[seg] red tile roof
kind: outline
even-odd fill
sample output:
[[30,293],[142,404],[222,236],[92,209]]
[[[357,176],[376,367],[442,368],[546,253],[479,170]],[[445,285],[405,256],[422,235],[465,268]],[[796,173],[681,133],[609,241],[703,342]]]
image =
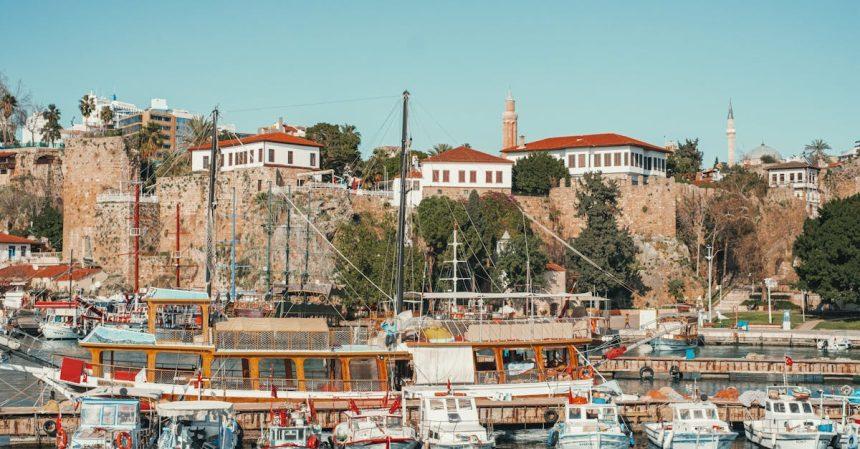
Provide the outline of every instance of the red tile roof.
[[[76,268],[71,274],[71,281],[77,281],[102,271],[100,268]],[[68,272],[67,272],[55,280],[59,282],[62,281],[69,281],[69,276]]]
[[[240,138],[241,139],[219,140],[219,147],[222,148],[257,142],[269,142],[289,144],[318,147],[322,147],[323,145],[308,139],[303,138],[280,132],[270,132],[266,133]],[[211,142],[189,148],[189,151],[198,151],[211,149]]]
[[766,169],[767,171],[776,170],[795,169],[802,168],[810,168],[819,169],[805,161],[789,161],[787,162],[780,163],[773,165],[767,166]]
[[561,272],[566,272],[565,268],[555,263],[550,262],[546,264],[546,269],[550,271]]
[[24,238],[7,234],[0,233],[0,243],[9,244],[29,244],[33,245],[37,244],[37,242]]
[[[407,175],[407,179],[418,179],[422,178],[422,173],[418,170],[414,170],[413,168]],[[399,179],[400,175],[399,174],[393,179]]]
[[533,151],[544,151],[571,148],[605,147],[620,146],[635,146],[650,150],[665,152],[672,152],[665,148],[619,134],[613,133],[580,135],[552,137],[527,143],[522,147],[515,147],[503,149],[501,153],[511,153]]
[[513,161],[503,158],[478,151],[465,146],[462,146],[449,150],[434,156],[429,157],[423,160],[422,163],[502,163],[513,164]]
[[[15,281],[28,281],[32,279],[52,279],[65,274],[69,269],[69,265],[53,265],[36,268],[31,264],[16,264],[0,269],[0,283]],[[81,268],[76,268],[76,270],[81,270]]]
[[41,268],[34,274],[33,278],[55,278],[69,271],[69,265],[53,265],[51,266],[46,266]]
[[4,157],[15,156],[16,154],[15,152],[11,151],[0,151],[0,157]]

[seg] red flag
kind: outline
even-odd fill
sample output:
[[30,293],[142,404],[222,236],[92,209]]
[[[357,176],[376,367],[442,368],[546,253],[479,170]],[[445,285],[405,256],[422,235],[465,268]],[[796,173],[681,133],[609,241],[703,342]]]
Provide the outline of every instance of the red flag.
[[450,377],[447,381],[447,389],[449,394],[451,393],[452,387],[450,379]]
[[574,398],[572,394],[572,390],[570,389],[569,388],[568,395],[568,404],[573,404],[574,402]]
[[390,409],[389,410],[389,414],[394,414],[401,406],[401,397],[397,397],[394,401]]
[[362,413],[353,399],[349,399],[349,409],[358,416]]
[[786,355],[785,358],[785,362],[786,366],[792,366],[794,362],[793,362],[792,358]]
[[313,400],[309,398],[308,400],[308,404],[310,416],[311,420],[315,422],[317,417],[317,414],[314,402]]

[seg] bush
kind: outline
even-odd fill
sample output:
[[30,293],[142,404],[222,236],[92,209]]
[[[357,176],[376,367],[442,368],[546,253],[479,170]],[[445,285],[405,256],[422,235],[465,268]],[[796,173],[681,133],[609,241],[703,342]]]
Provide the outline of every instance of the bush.
[[561,181],[565,179],[565,185],[569,185],[569,173],[563,161],[545,153],[532,153],[528,157],[517,160],[512,172],[513,182],[512,188],[515,193],[530,195],[546,195],[552,187],[558,187]]

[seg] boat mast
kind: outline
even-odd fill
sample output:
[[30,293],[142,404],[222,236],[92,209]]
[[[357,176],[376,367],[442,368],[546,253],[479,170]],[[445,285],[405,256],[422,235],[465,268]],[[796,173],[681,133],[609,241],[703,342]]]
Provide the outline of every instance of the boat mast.
[[230,266],[230,297],[231,301],[236,301],[236,225],[236,189],[234,185],[232,192],[232,203],[231,226]]
[[213,110],[212,117],[212,143],[210,151],[210,157],[208,189],[207,219],[206,262],[205,278],[207,295],[211,298],[212,294],[213,275],[214,267],[214,222],[215,216],[214,211],[216,206],[215,195],[215,183],[218,161],[218,131],[217,127],[218,113],[217,107]]
[[409,159],[407,148],[408,123],[408,109],[409,93],[406,89],[403,93],[402,126],[400,182],[398,220],[397,237],[396,291],[393,310],[395,317],[401,310],[403,305],[404,271],[405,230],[406,210],[406,187]]

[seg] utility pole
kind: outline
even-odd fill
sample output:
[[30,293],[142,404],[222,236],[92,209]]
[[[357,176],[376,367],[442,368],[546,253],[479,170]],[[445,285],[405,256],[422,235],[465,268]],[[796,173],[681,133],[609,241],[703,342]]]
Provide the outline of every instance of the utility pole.
[[409,91],[403,91],[402,120],[401,157],[400,177],[401,183],[399,195],[399,202],[397,236],[397,254],[396,277],[396,287],[394,309],[393,311],[395,316],[399,313],[403,305],[404,271],[405,231],[406,209],[406,183],[408,171],[409,156],[407,148],[408,136],[408,111]]
[[180,227],[180,203],[176,203],[175,222],[175,230],[176,234],[175,239],[175,275],[176,287],[179,288],[180,286],[180,234],[181,230]]
[[266,258],[266,296],[271,296],[271,280],[272,276],[271,273],[272,269],[271,256],[271,244],[273,231],[272,212],[272,182],[268,181],[267,215],[266,228],[267,237]]
[[230,297],[231,301],[236,301],[236,222],[236,189],[234,185],[232,192],[232,203],[231,226],[230,266]]
[[711,292],[712,284],[712,260],[713,262],[712,246],[708,244],[707,249],[708,253],[706,257],[708,261],[708,288],[707,292],[708,298],[708,321],[712,323],[712,290]]
[[307,205],[308,215],[306,225],[305,242],[304,270],[301,279],[301,290],[304,291],[304,287],[309,279],[309,258],[310,234],[311,232],[310,223],[312,215],[311,192],[311,187],[307,186],[308,193],[307,196]]
[[140,194],[141,182],[138,177],[138,180],[134,182],[134,195],[133,218],[133,228],[132,232],[134,243],[134,292],[136,295],[139,291],[139,272],[140,250]]
[[[291,228],[291,208],[290,204],[286,204],[286,222],[285,255],[284,278],[285,285],[288,291],[289,290],[290,274],[290,250]],[[290,202],[292,200],[291,193],[291,186],[287,186],[287,196]]]
[[210,161],[209,170],[208,193],[207,216],[206,266],[205,277],[207,295],[211,298],[212,294],[215,251],[214,248],[214,227],[215,216],[214,212],[216,207],[215,194],[215,182],[218,165],[218,134],[217,123],[219,113],[217,107],[213,110],[212,119],[212,138],[209,161]]

